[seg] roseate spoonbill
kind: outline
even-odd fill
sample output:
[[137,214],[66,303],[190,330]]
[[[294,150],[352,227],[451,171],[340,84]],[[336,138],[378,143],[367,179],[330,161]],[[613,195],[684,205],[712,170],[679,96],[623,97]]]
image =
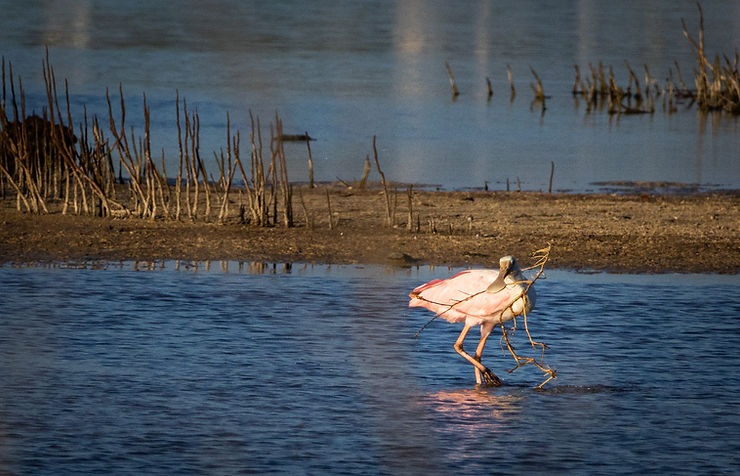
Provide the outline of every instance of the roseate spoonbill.
[[[514,318],[518,315],[529,312],[534,306],[536,297],[533,286],[529,284],[513,256],[500,258],[500,270],[465,270],[448,279],[442,280],[436,279],[414,289],[410,294],[409,307],[425,307],[451,323],[464,322],[464,326],[454,346],[454,350],[474,366],[475,376],[477,384],[501,385],[501,381],[493,372],[481,363],[481,357],[486,341],[494,327]],[[463,343],[470,329],[478,324],[481,328],[481,337],[474,356],[464,351]]]

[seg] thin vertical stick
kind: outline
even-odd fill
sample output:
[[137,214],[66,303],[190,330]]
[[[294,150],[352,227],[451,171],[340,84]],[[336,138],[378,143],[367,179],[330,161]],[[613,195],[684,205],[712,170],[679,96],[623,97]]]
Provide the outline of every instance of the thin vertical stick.
[[407,193],[408,201],[408,213],[407,230],[410,231],[412,230],[413,216],[413,185],[409,185]]
[[574,64],[575,72],[575,76],[574,83],[572,89],[572,94],[574,95],[583,94],[583,89],[581,79],[580,70],[578,64]]
[[299,195],[299,199],[303,210],[307,229],[311,229],[313,228],[312,223],[312,221],[308,211],[301,191],[299,187],[298,191]]
[[535,100],[544,102],[545,98],[544,92],[541,80],[534,69],[530,65],[530,70],[534,77],[537,85],[530,85],[535,93]]
[[512,71],[510,65],[507,64],[506,67],[507,75],[510,86],[510,100],[513,101],[516,95],[516,92],[513,81],[513,76]]
[[552,186],[554,171],[555,166],[554,165],[554,161],[551,161],[551,171],[549,181],[548,193],[552,193]]
[[191,206],[191,202],[190,193],[192,177],[193,173],[191,165],[191,160],[188,145],[188,139],[190,136],[191,131],[189,115],[187,109],[187,103],[185,99],[183,99],[183,113],[185,121],[185,135],[183,143],[184,149],[184,162],[186,170],[185,193],[186,212],[189,219],[193,220],[193,210]]
[[391,208],[391,200],[386,181],[385,176],[380,166],[378,156],[376,144],[376,136],[373,136],[373,148],[375,164],[378,171],[381,177],[381,181],[383,186],[385,196],[386,204],[386,226],[392,227],[393,223],[393,220]]
[[[157,181],[160,198],[166,219],[170,219],[169,202],[170,204],[170,190],[168,185],[165,164],[165,152],[163,147],[162,149],[161,161],[162,169],[162,175],[161,180]],[[165,187],[167,190],[167,198],[164,197],[164,192]]]
[[69,197],[70,179],[69,175],[70,175],[69,169],[66,169],[65,174],[66,183],[65,186],[64,203],[62,211],[62,215],[66,215],[67,213],[69,202]]
[[325,189],[326,195],[328,209],[329,227],[330,230],[334,229],[333,213],[332,210],[330,197],[328,188]]
[[308,133],[306,130],[305,135],[306,143],[308,155],[308,162],[309,182],[309,186],[312,190],[314,187],[314,176],[313,163],[310,145],[310,138]]
[[203,184],[205,191],[205,197],[206,201],[205,210],[205,220],[208,221],[210,216],[211,204],[211,194],[207,171],[201,158],[199,152],[200,149],[199,144],[199,139],[200,123],[199,114],[197,110],[193,114],[193,134],[194,146],[193,148],[194,166],[197,162],[197,165],[203,178]]
[[635,85],[633,96],[638,101],[640,101],[642,97],[641,91],[641,87],[637,76],[634,71],[625,59],[625,64],[630,76],[630,83],[634,83]]
[[445,62],[445,66],[448,74],[451,88],[452,89],[453,99],[457,97],[459,95],[459,91],[456,85],[454,75],[448,63],[449,62]]
[[[196,150],[197,146],[196,141],[198,133],[196,124],[197,112],[197,107],[192,116],[191,126],[192,128],[191,132],[190,155],[193,164],[191,166],[194,174],[192,175],[194,192],[193,201],[193,219],[197,218],[197,212],[199,204],[199,194],[200,190],[199,181],[200,172],[202,171],[200,167],[199,158],[196,154]],[[208,176],[204,173],[202,174],[204,183],[208,183]],[[205,220],[208,221],[208,216],[209,210],[206,210],[205,215]]]
[[366,156],[364,164],[364,167],[362,175],[359,186],[359,189],[364,189],[371,169],[371,166],[369,156]]
[[180,220],[181,212],[181,189],[183,161],[183,150],[182,135],[180,121],[180,113],[179,106],[180,102],[179,95],[179,90],[176,90],[176,119],[178,140],[179,152],[179,160],[177,178],[175,191],[176,199],[176,205],[175,220]]

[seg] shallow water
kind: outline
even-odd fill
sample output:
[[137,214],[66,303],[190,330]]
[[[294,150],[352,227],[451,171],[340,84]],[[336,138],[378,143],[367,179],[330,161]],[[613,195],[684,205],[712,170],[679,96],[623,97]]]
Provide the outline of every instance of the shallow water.
[[[250,108],[267,124],[278,110],[288,133],[308,132],[318,140],[312,145],[317,180],[359,179],[366,154],[372,154],[372,136],[377,135],[381,163],[389,180],[438,185],[447,188],[481,187],[502,190],[509,178],[513,189],[547,190],[551,163],[555,162],[554,190],[594,190],[593,181],[663,181],[740,188],[740,119],[720,113],[705,116],[683,103],[674,114],[664,113],[659,102],[656,114],[615,118],[603,112],[589,113],[570,93],[574,77],[573,63],[587,71],[588,63],[612,65],[619,84],[627,85],[627,60],[642,79],[645,64],[654,78],[665,79],[677,60],[688,85],[695,56],[681,32],[682,17],[695,37],[699,18],[694,0],[606,1],[446,2],[376,0],[368,2],[299,1],[209,2],[208,6],[156,5],[143,1],[81,1],[73,2],[30,2],[0,1],[0,51],[23,78],[28,110],[38,112],[46,104],[39,66],[47,44],[59,79],[69,78],[73,114],[81,121],[82,107],[107,119],[104,90],[116,91],[122,82],[127,100],[127,122],[142,131],[141,94],[145,91],[152,113],[153,151],[165,148],[167,167],[173,177],[176,167],[175,89],[200,113],[202,157],[211,160],[211,152],[225,146],[226,112],[230,111],[232,128],[239,128],[246,143]],[[732,55],[740,45],[740,4],[732,0],[704,2],[707,53]],[[289,143],[287,150],[291,181],[307,180],[305,145]],[[549,98],[545,115],[532,101],[530,65],[539,73]],[[452,102],[444,61],[452,66],[462,95]],[[511,65],[518,94],[511,103],[505,65]],[[493,82],[494,98],[487,101],[486,76]],[[215,164],[205,165],[215,174]]]
[[[735,370],[740,362],[740,280],[735,276],[693,275],[634,276],[551,272],[538,285],[538,306],[528,320],[531,332],[550,346],[544,357],[559,374],[541,393],[532,389],[543,379],[537,370],[526,368],[507,374],[513,363],[492,338],[483,360],[506,382],[501,388],[476,388],[471,368],[451,348],[460,328],[437,320],[416,339],[412,335],[432,316],[427,311],[406,308],[408,291],[420,283],[455,272],[444,268],[403,270],[378,267],[278,265],[226,263],[183,263],[165,262],[151,267],[140,264],[101,265],[102,269],[0,267],[0,362],[0,473],[22,474],[105,473],[169,474],[200,473],[462,474],[539,472],[628,473],[643,471],[673,474],[735,472],[740,468],[740,378]],[[516,332],[517,349],[526,353],[524,332]]]

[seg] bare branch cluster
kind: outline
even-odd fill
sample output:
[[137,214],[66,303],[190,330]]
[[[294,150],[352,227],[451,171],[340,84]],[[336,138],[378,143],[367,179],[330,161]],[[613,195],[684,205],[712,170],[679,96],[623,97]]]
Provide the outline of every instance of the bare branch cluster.
[[694,71],[694,80],[696,89],[692,96],[696,101],[701,111],[722,110],[735,114],[740,114],[740,74],[738,70],[739,57],[737,49],[732,60],[724,55],[721,62],[719,55],[715,55],[714,61],[710,62],[706,56],[704,46],[704,29],[703,12],[700,4],[697,4],[699,15],[699,27],[698,40],[694,39],[689,33],[684,20],[682,18],[683,33],[694,49],[696,53],[698,65]]
[[[507,371],[512,372],[522,366],[529,364],[533,365],[540,369],[547,377],[543,382],[535,388],[540,388],[548,382],[556,377],[556,370],[551,368],[544,363],[544,352],[548,345],[541,342],[534,341],[528,328],[527,320],[526,305],[525,304],[521,315],[523,319],[524,327],[531,346],[534,348],[540,347],[541,351],[541,355],[539,359],[532,357],[523,357],[518,355],[511,344],[509,337],[516,331],[516,317],[512,320],[513,326],[507,329],[501,321],[502,339],[512,356],[516,362],[516,367]],[[535,262],[532,266],[524,269],[524,271],[537,269],[534,277],[523,282],[526,286],[519,298],[515,299],[507,309],[513,313],[513,304],[520,298],[526,301],[528,298],[527,294],[534,282],[542,276],[544,272],[544,267],[549,260],[551,244],[546,247],[535,251],[532,256]]]
[[689,87],[684,80],[678,62],[674,62],[675,74],[673,68],[669,68],[667,80],[662,84],[651,75],[647,65],[644,65],[644,74],[642,83],[630,65],[625,60],[625,65],[629,74],[629,80],[626,87],[618,86],[611,65],[606,69],[600,61],[597,68],[589,63],[590,76],[582,78],[579,66],[575,64],[575,79],[572,91],[573,95],[586,98],[587,112],[605,106],[610,114],[630,114],[653,113],[657,99],[663,97],[663,110],[669,113],[675,112],[679,103],[688,102],[687,107],[691,107],[695,103],[700,111],[705,112],[720,110],[733,114],[740,114],[740,75],[738,71],[739,56],[736,50],[732,59],[723,54],[722,60],[716,54],[712,62],[706,56],[704,45],[704,23],[701,5],[697,4],[699,15],[699,25],[698,40],[689,33],[686,23],[682,18],[683,34],[695,51],[698,65],[693,69],[694,79],[694,88]]
[[[161,164],[156,164],[151,143],[151,117],[146,95],[142,95],[144,120],[143,133],[128,126],[123,87],[119,85],[117,102],[106,92],[108,111],[107,131],[97,116],[89,117],[85,108],[82,123],[75,125],[72,118],[67,80],[61,108],[55,74],[47,53],[42,67],[47,100],[40,116],[27,114],[22,79],[14,76],[11,63],[2,58],[2,96],[0,100],[0,196],[15,192],[17,208],[30,213],[50,213],[47,204],[50,200],[63,201],[62,212],[113,217],[132,216],[150,219],[182,219],[211,221],[213,212],[218,211],[215,220],[223,224],[232,214],[231,207],[237,171],[241,173],[245,188],[239,189],[240,221],[267,227],[281,221],[287,227],[293,226],[292,187],[289,182],[282,138],[282,121],[276,113],[274,126],[270,125],[270,162],[265,170],[260,122],[251,115],[251,170],[248,176],[240,156],[240,132],[232,133],[230,117],[227,112],[226,147],[213,153],[219,177],[210,176],[200,152],[200,118],[197,110],[189,112],[187,100],[176,93],[176,119],[179,151],[177,176],[171,182],[167,175],[164,148],[161,153]],[[116,177],[114,161],[118,163],[118,173]]]

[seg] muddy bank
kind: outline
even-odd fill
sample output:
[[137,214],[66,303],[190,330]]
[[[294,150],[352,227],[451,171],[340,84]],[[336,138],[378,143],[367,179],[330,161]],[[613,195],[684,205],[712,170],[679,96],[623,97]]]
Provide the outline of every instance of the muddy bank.
[[8,198],[0,206],[0,262],[7,264],[38,261],[121,260],[261,260],[283,262],[464,265],[496,267],[501,255],[512,254],[523,259],[536,249],[552,244],[550,268],[623,272],[664,272],[737,273],[740,269],[740,199],[737,192],[682,196],[624,195],[600,194],[593,195],[489,192],[413,192],[411,229],[408,230],[408,200],[404,191],[395,198],[395,227],[385,226],[385,198],[380,190],[353,190],[336,186],[330,190],[334,229],[330,229],[325,189],[302,189],[306,209],[296,205],[295,227],[260,228],[240,222],[237,211],[223,224],[199,221],[147,220],[135,218],[102,218],[64,214],[57,210],[41,216],[16,211],[15,201]]

